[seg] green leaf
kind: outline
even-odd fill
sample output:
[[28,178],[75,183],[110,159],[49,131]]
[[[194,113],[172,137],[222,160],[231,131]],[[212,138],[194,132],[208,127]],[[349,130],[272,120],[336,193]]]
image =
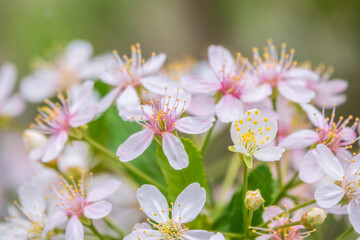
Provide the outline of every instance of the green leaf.
[[[233,196],[231,201],[228,206],[219,218],[214,222],[214,228],[218,230],[227,231],[237,233],[243,233],[245,229],[242,229],[243,224],[243,220],[244,200],[242,197],[243,188],[244,187],[240,186]],[[248,190],[254,190],[259,189],[261,192],[261,194],[265,201],[265,206],[271,203],[272,199],[272,194],[274,190],[274,181],[271,172],[267,163],[263,163],[258,165],[249,173],[248,178]],[[252,225],[255,226],[262,222],[262,214],[263,210],[261,207],[259,210],[255,211],[253,216]]]
[[206,189],[209,194],[207,180],[205,174],[204,167],[201,154],[200,153],[191,140],[185,138],[181,138],[181,140],[189,157],[189,166],[181,170],[176,170],[171,167],[166,157],[163,152],[162,147],[158,146],[156,153],[157,160],[165,178],[167,184],[168,194],[168,200],[175,200],[178,195],[191,183],[197,182]]
[[[142,130],[142,127],[138,124],[134,122],[125,122],[119,117],[117,108],[114,106],[112,106],[98,119],[94,121],[89,124],[89,132],[90,136],[98,142],[107,147],[112,151],[115,152],[121,143],[125,141],[128,137],[137,132]],[[161,183],[165,183],[165,181],[155,157],[156,149],[156,142],[154,141],[144,153],[140,156],[128,163],[135,166],[141,170]],[[136,179],[140,185],[146,183],[138,179]]]

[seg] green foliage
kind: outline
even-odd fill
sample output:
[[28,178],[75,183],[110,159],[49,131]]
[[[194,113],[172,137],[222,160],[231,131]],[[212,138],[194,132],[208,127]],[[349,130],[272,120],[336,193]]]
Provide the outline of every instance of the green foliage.
[[201,154],[190,139],[181,138],[181,140],[189,157],[189,164],[187,168],[180,170],[176,170],[171,167],[166,157],[163,152],[162,147],[158,146],[156,153],[159,165],[164,175],[167,184],[168,194],[168,200],[175,200],[178,194],[182,192],[185,187],[192,183],[197,182],[208,191],[208,186]]
[[[219,218],[215,220],[214,227],[218,230],[227,231],[237,233],[243,233],[245,229],[242,229],[243,223],[244,198],[242,200],[242,195],[243,189],[241,185],[238,190],[234,194],[229,204]],[[248,190],[253,190],[260,189],[261,194],[265,201],[265,206],[271,203],[274,184],[271,172],[267,163],[262,163],[257,166],[249,173],[248,180]],[[252,223],[252,226],[256,226],[262,222],[262,217],[261,217],[263,210],[261,207],[260,209],[254,212]]]

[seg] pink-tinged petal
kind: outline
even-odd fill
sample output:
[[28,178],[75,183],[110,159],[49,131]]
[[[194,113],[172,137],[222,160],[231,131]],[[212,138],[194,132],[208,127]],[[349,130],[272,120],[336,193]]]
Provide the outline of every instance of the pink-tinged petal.
[[136,230],[125,236],[123,240],[137,240],[141,239],[152,240],[157,240],[162,239],[162,233],[157,230],[154,230],[145,228],[139,228],[136,224],[134,227]]
[[160,54],[155,55],[148,59],[144,65],[142,69],[142,72],[143,76],[151,74],[158,72],[163,65],[166,59],[166,55],[164,53],[160,53]]
[[122,88],[119,87],[112,89],[110,92],[101,99],[98,105],[98,113],[102,113],[106,111],[111,105],[115,100],[120,93],[121,89]]
[[174,135],[170,133],[166,133],[163,137],[162,144],[162,148],[168,160],[170,165],[176,170],[180,170],[187,167],[189,163],[189,158],[181,141],[181,140]]
[[350,202],[348,209],[349,218],[350,222],[354,228],[355,231],[360,234],[360,204],[353,200],[353,201]]
[[38,221],[42,220],[46,207],[46,204],[45,199],[41,190],[41,189],[37,187],[33,184],[29,182],[27,182],[19,187],[18,190],[20,202],[23,209],[23,213],[29,218],[30,218],[34,221]]
[[0,115],[11,116],[9,117],[14,117],[22,113],[25,107],[25,103],[24,102],[20,96],[16,94],[5,100],[2,104],[0,111]]
[[215,114],[215,100],[212,96],[202,95],[197,95],[192,97],[190,104],[187,110],[188,113],[195,116],[214,116]]
[[38,148],[34,149],[29,152],[29,156],[30,160],[35,161],[39,160],[43,157],[46,150],[46,146],[45,146]]
[[218,232],[218,233],[214,235],[209,239],[212,240],[225,240],[225,238],[222,233]]
[[84,228],[78,217],[75,215],[73,215],[70,219],[66,227],[66,233],[65,231],[66,239],[67,240],[84,240]]
[[77,41],[72,41],[67,47],[65,54],[65,60],[64,64],[71,68],[75,68],[82,67],[88,62],[93,52],[93,48],[89,42],[80,40],[75,40]]
[[302,149],[312,145],[318,142],[319,140],[319,135],[316,131],[308,130],[300,130],[300,131],[293,133],[282,140],[282,142],[278,145],[289,149]]
[[270,85],[266,84],[263,84],[259,86],[254,88],[249,91],[248,91],[241,96],[242,101],[250,103],[253,102],[259,102],[270,96],[272,93],[272,89]]
[[155,186],[151,185],[143,185],[142,187],[137,190],[136,195],[138,201],[140,205],[143,212],[150,218],[156,222],[161,223],[165,223],[169,221],[169,207],[166,199],[164,196]]
[[321,207],[326,208],[330,208],[338,204],[344,196],[345,195],[345,191],[343,188],[338,186],[334,184],[329,184],[321,187],[320,187],[315,191],[314,196],[318,205]]
[[145,119],[146,119],[146,115],[150,117],[153,113],[152,107],[149,105],[143,105],[137,104],[139,105],[129,106],[121,110],[119,108],[119,116],[125,121],[141,121]]
[[36,103],[44,100],[56,94],[56,90],[58,86],[59,77],[57,73],[53,71],[49,70],[38,70],[32,75],[28,76],[21,80],[20,85],[20,93],[23,98],[30,102]]
[[306,153],[300,167],[299,172],[299,178],[303,181],[307,183],[313,183],[319,180],[324,174],[325,173],[318,163],[317,160],[319,158],[318,154],[315,149]]
[[348,87],[348,82],[345,80],[339,79],[335,79],[333,80],[325,82],[327,83],[322,83],[322,86],[326,87],[326,91],[329,92],[333,93],[331,94],[336,94],[344,92]]
[[98,107],[96,106],[90,106],[85,108],[80,112],[79,112],[75,115],[69,120],[69,123],[71,127],[76,128],[87,124],[93,120],[98,112]]
[[341,105],[346,102],[347,97],[345,96],[347,95],[322,95],[318,93],[314,100],[314,103],[319,107],[324,107],[324,104],[326,109],[330,109],[334,107],[333,106],[335,103],[337,106]]
[[285,82],[280,82],[278,85],[278,89],[281,95],[287,99],[293,102],[298,103],[307,103],[311,101],[315,96],[315,93],[298,83],[293,81],[283,81]]
[[311,70],[304,68],[293,68],[293,69],[289,71],[286,75],[286,77],[287,79],[303,81],[305,82],[310,81],[316,82],[317,81],[320,79],[319,74]]
[[208,49],[208,57],[211,68],[212,67],[216,74],[217,74],[224,69],[225,73],[229,73],[233,68],[234,64],[234,61],[231,53],[225,48],[221,46],[217,45],[210,45]]
[[84,107],[89,100],[93,94],[94,82],[92,81],[87,81],[80,85],[73,85],[69,90],[69,94],[68,98],[69,100],[70,110],[69,110],[71,114],[75,114]]
[[117,154],[122,162],[126,162],[134,159],[141,155],[150,145],[152,141],[154,136],[154,132],[150,129],[145,129],[141,131],[130,136],[126,141],[121,144],[117,150]]
[[139,99],[138,94],[137,94],[135,89],[131,86],[129,86],[125,88],[116,101],[118,109],[121,110],[125,108],[125,107],[138,105],[138,101]]
[[221,87],[220,83],[201,77],[195,76],[185,76],[180,79],[183,88],[192,93],[199,93],[208,94],[219,90]]
[[357,137],[356,131],[349,127],[344,128],[341,132],[341,136],[344,141],[350,141],[348,142],[354,141]]
[[172,219],[176,222],[183,223],[187,223],[192,221],[196,218],[203,208],[206,201],[206,193],[205,189],[201,187],[199,183],[193,183],[188,186],[180,193],[175,202],[173,206],[172,213]]
[[220,121],[224,123],[232,122],[233,121],[238,117],[244,113],[243,105],[241,101],[229,94],[228,94],[224,96],[223,96],[217,104],[216,103],[215,110],[216,114]]
[[112,204],[104,200],[100,200],[102,201],[95,202],[91,204],[86,206],[84,209],[84,216],[90,219],[100,219],[106,217],[111,212],[112,208]]
[[339,161],[334,155],[329,148],[322,144],[318,144],[316,149],[319,155],[318,162],[327,175],[333,179],[338,181],[342,181],[345,173]]
[[214,233],[202,230],[188,230],[190,231],[185,231],[183,236],[186,237],[183,239],[188,240],[209,240],[213,235],[214,237]]
[[72,141],[72,143],[71,144],[67,144],[62,152],[58,158],[57,162],[58,164],[58,168],[62,171],[60,172],[65,172],[70,169],[72,168],[76,168],[85,169],[88,167],[89,163],[89,148],[88,144],[82,141]]
[[[340,148],[336,150],[336,157],[341,165],[344,171],[344,174],[346,178],[351,178],[354,174],[360,170],[360,166],[359,162],[360,160],[360,156],[359,154],[354,157],[352,153],[344,148]],[[354,159],[354,163],[353,161]]]
[[178,131],[189,134],[199,134],[203,133],[207,131],[213,126],[213,122],[215,121],[215,118],[211,117],[184,117],[180,119],[175,123],[175,127]]
[[1,67],[0,72],[0,102],[2,102],[9,96],[13,89],[15,85],[17,74],[17,73],[16,69],[14,65],[10,63],[6,63]]
[[309,104],[302,104],[301,106],[304,111],[306,112],[309,119],[312,123],[315,126],[321,129],[325,127],[326,121],[324,117],[320,111],[313,106]]
[[141,83],[145,89],[154,94],[160,95],[164,95],[165,88],[177,88],[179,84],[162,76],[150,76],[142,79],[141,78]]
[[87,202],[93,202],[102,200],[106,198],[111,195],[118,190],[121,185],[121,181],[115,180],[117,179],[112,179],[105,183],[103,186],[93,189],[88,193],[86,198]]
[[[165,104],[166,107],[170,109],[175,109],[176,114],[180,114],[185,111],[186,111],[191,101],[191,95],[190,93],[178,88],[169,88],[167,91],[166,96],[164,96],[161,100],[161,104]],[[177,99],[182,99],[180,103]]]
[[58,210],[53,213],[53,214],[49,216],[49,219],[46,224],[42,233],[42,236],[44,240],[48,233],[54,229],[59,226],[60,226],[68,220],[67,216],[63,211],[59,210]]
[[49,138],[47,144],[46,142],[46,147],[43,158],[42,159],[43,162],[47,162],[51,161],[57,157],[64,148],[65,144],[66,143],[68,139],[68,135],[66,131],[63,131],[58,134],[53,136],[52,136]]
[[335,205],[334,207],[326,209],[324,209],[326,213],[328,213],[338,215],[348,215],[348,205]]
[[285,148],[279,147],[265,147],[260,149],[253,154],[255,158],[261,161],[276,161],[280,159],[285,150]]

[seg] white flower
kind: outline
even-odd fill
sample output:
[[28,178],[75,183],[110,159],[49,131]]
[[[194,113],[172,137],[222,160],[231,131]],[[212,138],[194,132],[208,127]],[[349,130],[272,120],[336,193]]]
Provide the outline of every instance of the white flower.
[[[205,189],[200,187],[199,183],[192,183],[181,192],[170,208],[165,197],[162,194],[155,186],[149,185],[143,185],[137,192],[137,198],[141,207],[141,210],[149,217],[148,222],[135,225],[132,232],[123,239],[125,240],[151,239],[172,240],[182,239],[191,240],[205,240],[214,235],[213,233],[201,230],[191,230],[183,225],[192,221],[193,221],[202,209],[206,201],[206,194]],[[171,211],[171,219],[169,214]]]
[[356,232],[360,233],[360,156],[359,154],[352,159],[347,159],[340,162],[325,145],[321,144],[317,146],[318,162],[323,170],[333,181],[333,183],[322,186],[316,190],[314,195],[318,205],[324,208],[337,208],[339,204],[340,206],[347,205],[348,212],[350,221]]
[[275,137],[278,129],[276,120],[265,117],[257,109],[253,109],[246,112],[243,117],[233,122],[230,130],[231,134],[231,138],[234,144],[230,149],[230,150],[241,153],[247,157],[252,158],[253,155],[257,160],[265,161],[275,161],[280,159],[285,149],[281,147],[272,147],[268,145],[271,143]]
[[14,65],[10,63],[6,63],[1,67],[0,72],[0,117],[3,116],[14,117],[20,114],[24,110],[25,104],[21,98],[18,94],[10,95],[15,85],[16,81],[16,77],[17,73]]

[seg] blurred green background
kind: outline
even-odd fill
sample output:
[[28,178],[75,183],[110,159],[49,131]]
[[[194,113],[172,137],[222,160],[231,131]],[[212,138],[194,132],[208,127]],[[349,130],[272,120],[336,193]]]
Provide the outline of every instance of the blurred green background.
[[360,108],[354,108],[354,104],[359,101],[360,77],[359,63],[360,59],[360,2],[327,0],[279,1],[260,0],[254,1],[237,1],[231,0],[215,1],[185,0],[178,1],[160,0],[153,1],[135,0],[128,1],[122,0],[58,0],[17,0],[7,1],[1,0],[0,5],[0,63],[9,60],[14,62],[22,75],[30,72],[29,63],[37,56],[41,54],[54,43],[66,43],[74,39],[87,39],[94,45],[96,55],[116,48],[121,53],[129,53],[129,45],[139,41],[146,56],[152,52],[165,52],[170,60],[189,55],[199,58],[206,58],[206,50],[209,44],[221,44],[235,52],[239,51],[250,57],[252,46],[263,47],[270,36],[278,46],[283,42],[296,49],[296,59],[301,61],[310,59],[314,65],[324,63],[335,67],[334,76],[349,80],[348,103],[338,110],[343,113],[360,115]]
[[[199,59],[206,59],[207,47],[211,44],[222,44],[234,53],[240,51],[243,55],[251,57],[251,48],[255,46],[262,48],[266,43],[267,38],[272,38],[277,45],[285,42],[296,50],[295,58],[300,61],[311,60],[314,66],[321,63],[334,66],[335,70],[333,77],[347,79],[350,84],[347,103],[337,110],[343,114],[353,114],[360,117],[359,97],[360,87],[360,1],[310,0],[295,1],[263,0],[250,1],[220,0],[156,0],[150,1],[140,0],[20,0],[0,0],[0,65],[5,61],[12,61],[17,65],[21,77],[31,72],[30,63],[37,57],[41,55],[55,43],[65,44],[74,39],[82,39],[89,40],[95,48],[95,55],[116,49],[121,53],[129,53],[131,44],[138,42],[142,44],[142,48],[145,58],[153,51],[166,53],[169,60],[191,55]],[[330,239],[339,234],[339,229],[346,229],[344,219],[329,217],[328,224],[323,225],[321,232],[326,233],[326,239]],[[314,234],[313,239],[322,239],[318,234]],[[355,239],[354,235],[348,239]]]

